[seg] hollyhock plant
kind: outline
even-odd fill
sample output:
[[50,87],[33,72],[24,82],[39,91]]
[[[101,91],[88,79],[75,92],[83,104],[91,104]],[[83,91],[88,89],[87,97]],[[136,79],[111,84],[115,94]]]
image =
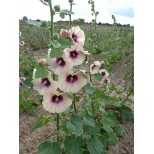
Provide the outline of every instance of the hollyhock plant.
[[43,104],[44,109],[50,113],[61,113],[65,111],[72,103],[72,99],[69,97],[67,93],[60,93],[56,91],[57,92],[52,93],[54,92],[49,93],[44,95],[42,104]]
[[86,78],[83,74],[82,72],[73,73],[69,72],[67,72],[65,73],[60,75],[59,78],[59,82],[58,80],[60,90],[65,91],[63,92],[68,92],[75,93],[79,91],[79,89],[80,91],[82,87],[87,84],[87,82]]
[[63,57],[57,58],[50,58],[50,56],[48,56],[47,60],[48,66],[49,64],[48,69],[52,71],[57,75],[59,75],[61,73],[71,70],[71,68],[74,66],[67,60],[65,55],[61,56]]
[[73,66],[82,64],[85,59],[86,55],[90,54],[87,52],[89,51],[84,51],[84,50],[81,46],[77,45],[73,45],[75,46],[71,46],[71,48],[68,48],[64,49],[64,53],[66,54],[67,59],[71,62]]
[[81,45],[79,46],[83,46],[85,41],[85,35],[83,31],[84,30],[81,30],[79,26],[75,27],[72,27],[69,31],[70,38],[74,39],[73,40],[73,43],[76,44]]
[[101,65],[101,62],[97,61],[94,62],[94,63],[90,65],[90,73],[93,74],[98,73],[99,69]]
[[40,92],[38,93],[42,95],[44,94],[56,91],[58,86],[56,81],[53,81],[51,77],[51,73],[49,72],[48,76],[44,78],[37,78],[39,79],[35,78],[35,75],[36,69],[34,69],[33,76],[33,78],[32,82],[34,86],[33,88],[37,91]]
[[99,72],[103,77],[107,78],[109,75],[109,74],[106,69],[103,69],[99,70]]

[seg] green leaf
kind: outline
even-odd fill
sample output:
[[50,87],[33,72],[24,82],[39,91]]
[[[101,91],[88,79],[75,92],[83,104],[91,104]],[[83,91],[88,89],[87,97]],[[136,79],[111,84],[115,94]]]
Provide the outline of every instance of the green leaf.
[[125,120],[133,123],[134,119],[133,112],[130,108],[124,105],[122,105],[119,109],[120,116],[123,117],[121,118]]
[[65,148],[69,153],[70,154],[83,154],[82,147],[82,145],[83,141],[81,136],[75,138],[75,137],[76,136],[72,135],[70,136],[69,136],[65,139],[64,144]]
[[95,127],[89,126],[84,126],[84,129],[88,134],[93,135],[97,135],[95,134],[99,133],[100,130],[99,125],[100,124],[96,124],[96,126]]
[[68,15],[75,14],[73,12],[66,9],[62,9],[64,10],[61,10],[61,14],[62,12],[64,15]]
[[52,44],[53,48],[61,48],[61,44],[57,41],[54,41],[50,44]]
[[58,58],[62,56],[63,54],[63,53],[62,49],[58,48],[52,48],[51,52],[50,53],[50,58],[54,58],[57,57]]
[[78,115],[74,114],[71,116],[71,117],[70,121],[67,122],[67,126],[66,126],[70,132],[72,132],[76,134],[82,134],[83,132],[83,127],[82,129],[83,123],[81,119]]
[[71,46],[73,44],[66,39],[62,38],[60,38],[59,41],[60,45],[61,43],[61,48],[67,48]]
[[39,64],[38,65],[36,68],[36,70],[35,77],[38,78],[43,78],[47,77],[48,73],[48,72],[45,66],[43,66]]
[[51,140],[48,140],[44,142],[39,145],[38,154],[61,154],[61,151],[59,143],[50,141]]
[[51,146],[51,141],[49,140],[46,141],[40,144],[38,150],[38,154],[51,154],[52,151]]
[[101,81],[103,77],[102,76],[100,73],[96,73],[98,74],[95,74],[95,78],[100,81]]
[[28,77],[30,78],[27,78],[23,81],[25,85],[32,87],[31,86],[33,85],[31,81],[32,81],[32,76]]
[[102,154],[104,150],[104,146],[100,139],[96,136],[92,136],[91,138],[86,141],[87,145],[87,149],[89,150],[90,154]]
[[82,103],[82,107],[86,108],[91,106],[92,105],[92,101],[86,101]]
[[95,127],[95,122],[93,118],[93,116],[92,116],[87,113],[86,114],[83,118],[83,124],[87,126]]
[[126,133],[126,132],[122,126],[123,125],[118,124],[120,125],[118,125],[114,127],[115,133],[118,135],[116,136],[125,137]]
[[95,88],[89,83],[87,84],[83,87],[86,93],[89,94],[93,94],[95,92]]
[[103,128],[109,135],[112,131],[113,133],[113,129],[107,124],[103,123]]
[[65,14],[62,12],[60,12],[59,15],[63,20],[65,18]]
[[105,115],[107,116],[103,115],[102,118],[102,124],[105,125],[103,124],[108,125],[110,125],[108,126],[114,127],[117,123],[116,119],[114,119],[116,118],[110,115]]
[[113,133],[113,132],[109,134],[107,141],[109,145],[115,146],[116,145],[118,141],[115,133]]
[[33,129],[35,129],[47,124],[48,123],[51,121],[51,117],[48,117],[44,115],[40,115],[35,123],[32,128]]

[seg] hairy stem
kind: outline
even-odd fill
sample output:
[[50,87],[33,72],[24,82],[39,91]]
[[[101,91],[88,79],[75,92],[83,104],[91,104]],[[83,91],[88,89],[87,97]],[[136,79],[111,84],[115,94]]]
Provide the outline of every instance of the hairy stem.
[[75,93],[73,93],[73,102],[74,112],[77,113],[76,108],[76,103],[75,105],[76,102],[75,97]]
[[89,70],[89,77],[91,83],[92,81],[90,69],[90,55],[88,60]]
[[[50,12],[50,21],[51,19],[50,26],[50,45],[52,43],[53,37],[54,23],[53,24],[54,18],[54,14],[52,6],[52,1],[50,0],[49,0],[48,4],[49,2]],[[55,80],[55,75],[53,72],[53,80]],[[51,50],[51,52],[52,52],[52,51]]]
[[57,132],[58,130],[57,138],[57,142],[59,142],[59,114],[57,112]]
[[[69,16],[69,21],[70,29],[72,27],[72,23],[71,14]],[[70,10],[72,13],[72,3],[70,3]]]

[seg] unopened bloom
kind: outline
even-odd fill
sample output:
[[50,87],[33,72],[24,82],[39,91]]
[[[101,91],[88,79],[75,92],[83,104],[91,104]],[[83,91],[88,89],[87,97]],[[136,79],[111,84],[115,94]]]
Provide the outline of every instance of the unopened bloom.
[[40,93],[38,94],[44,95],[44,94],[56,91],[58,86],[56,81],[53,81],[51,77],[51,73],[49,72],[48,76],[44,78],[37,78],[39,79],[35,78],[35,74],[36,70],[35,68],[33,74],[33,78],[32,82],[34,86],[33,88],[37,91]]
[[43,104],[44,109],[50,113],[60,113],[65,111],[72,103],[72,99],[65,93],[60,93],[56,91],[57,92],[51,93],[47,93],[49,94],[44,95],[42,104]]
[[57,75],[59,75],[61,73],[71,70],[71,69],[73,66],[66,58],[64,54],[62,57],[58,58],[52,58],[48,57],[47,62],[49,66],[48,65],[48,69],[52,71]]
[[40,61],[39,59],[39,64],[42,65],[42,66],[47,64],[47,63],[46,59],[41,59]]
[[85,77],[82,72],[74,73],[67,72],[67,73],[62,74],[59,76],[59,80],[58,84],[59,82],[59,87],[62,91],[66,92],[70,92],[75,93],[79,91],[79,89],[80,91],[82,87],[87,84],[87,81]]
[[90,65],[90,73],[93,74],[94,74],[98,72],[101,65],[102,64],[98,61],[95,61],[94,63]]
[[71,46],[71,48],[66,48],[65,47],[64,52],[66,55],[67,59],[71,62],[73,66],[82,64],[85,59],[85,58],[88,53],[89,52],[85,51],[84,50],[81,46],[77,45],[73,45],[75,46]]
[[73,27],[69,30],[70,36],[70,38],[72,38],[74,43],[76,44],[80,44],[78,45],[83,46],[85,41],[85,35],[83,31],[83,29],[82,31],[78,25],[77,27]]
[[60,36],[64,38],[68,38],[69,34],[69,31],[65,30],[66,29],[61,29],[60,34]]
[[24,41],[20,41],[19,44],[20,46],[24,46],[25,42],[24,44]]
[[99,70],[99,72],[102,76],[107,78],[109,75],[109,74],[106,69],[103,69]]
[[102,79],[102,83],[107,84],[111,83],[110,82],[110,79],[106,77]]

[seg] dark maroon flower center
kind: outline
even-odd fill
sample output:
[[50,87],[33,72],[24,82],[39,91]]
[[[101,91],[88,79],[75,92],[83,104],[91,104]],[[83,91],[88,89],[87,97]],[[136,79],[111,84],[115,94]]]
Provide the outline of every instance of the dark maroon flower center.
[[72,83],[76,82],[78,80],[78,76],[76,75],[68,75],[66,79],[67,82]]
[[96,66],[95,63],[92,67],[92,71]]
[[45,86],[48,87],[52,84],[51,83],[48,78],[42,78],[42,79],[41,83]]
[[52,95],[51,101],[54,103],[61,103],[59,102],[63,101],[63,96],[59,95],[60,96],[55,95],[53,97]]
[[57,58],[56,61],[61,67],[65,66],[66,63],[65,62],[63,58]]
[[77,36],[74,32],[72,35],[73,40],[76,42],[77,42],[78,37]]
[[23,82],[19,81],[19,86],[23,86]]
[[101,76],[105,76],[105,72],[100,73],[103,75]]
[[70,52],[70,57],[73,58],[77,58],[78,56],[78,52],[75,50],[74,50]]
[[106,79],[105,78],[104,83],[108,83],[108,80]]

